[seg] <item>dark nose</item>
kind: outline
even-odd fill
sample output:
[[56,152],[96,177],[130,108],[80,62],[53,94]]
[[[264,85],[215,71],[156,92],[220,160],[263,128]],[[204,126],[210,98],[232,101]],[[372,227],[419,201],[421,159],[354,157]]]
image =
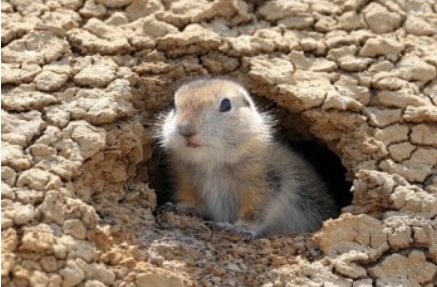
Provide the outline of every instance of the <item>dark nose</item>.
[[194,136],[192,135],[196,134],[196,130],[193,123],[191,122],[183,122],[185,123],[178,124],[177,129],[178,127],[178,131],[182,136],[187,137]]

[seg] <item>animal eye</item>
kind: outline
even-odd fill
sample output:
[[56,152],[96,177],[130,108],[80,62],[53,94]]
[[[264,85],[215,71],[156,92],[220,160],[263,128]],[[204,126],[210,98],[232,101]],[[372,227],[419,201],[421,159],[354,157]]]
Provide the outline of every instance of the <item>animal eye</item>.
[[231,110],[231,103],[229,99],[227,98],[225,98],[221,101],[219,111],[222,112],[226,112],[230,110]]

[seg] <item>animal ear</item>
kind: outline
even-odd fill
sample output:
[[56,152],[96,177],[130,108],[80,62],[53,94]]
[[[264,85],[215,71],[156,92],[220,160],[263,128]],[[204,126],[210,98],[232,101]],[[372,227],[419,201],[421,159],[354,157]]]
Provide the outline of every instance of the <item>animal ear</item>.
[[249,107],[251,106],[251,102],[247,96],[245,95],[243,95],[243,102],[245,106]]
[[248,91],[241,86],[239,88],[240,95],[242,96],[243,100],[243,102],[244,106],[251,107],[251,108],[255,107],[254,103]]

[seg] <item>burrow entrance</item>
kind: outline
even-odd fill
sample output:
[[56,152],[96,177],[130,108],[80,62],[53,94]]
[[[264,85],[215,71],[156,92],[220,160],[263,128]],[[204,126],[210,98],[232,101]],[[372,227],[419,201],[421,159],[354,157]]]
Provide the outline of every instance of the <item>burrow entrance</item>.
[[[329,191],[337,202],[338,206],[342,208],[351,204],[352,196],[351,190],[352,183],[347,180],[347,171],[342,164],[340,158],[332,151],[328,147],[325,143],[315,137],[309,130],[309,125],[302,118],[299,114],[294,114],[279,106],[274,102],[263,97],[253,96],[260,110],[272,113],[277,121],[275,128],[275,138],[301,154],[308,161],[314,166],[317,171],[327,184]],[[149,186],[156,191],[157,201],[157,207],[171,200],[174,189],[174,182],[169,167],[168,156],[156,141],[153,146],[152,154],[149,160],[144,163],[147,167]]]

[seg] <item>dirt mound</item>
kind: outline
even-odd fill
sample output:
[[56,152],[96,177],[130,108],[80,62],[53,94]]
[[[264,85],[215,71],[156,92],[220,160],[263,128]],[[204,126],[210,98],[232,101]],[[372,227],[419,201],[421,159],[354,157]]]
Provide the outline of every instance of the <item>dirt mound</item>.
[[[252,286],[432,286],[437,280],[437,29],[437,4],[433,1],[357,1],[280,0],[274,1],[196,0],[9,0],[2,3],[2,98],[2,282],[8,286]],[[223,75],[240,80],[255,96],[273,101],[293,117],[280,119],[293,130],[303,130],[311,140],[324,143],[340,159],[352,184],[353,198],[338,219],[328,220],[317,234],[272,237],[243,244],[212,231],[200,219],[168,213],[155,217],[156,194],[148,185],[153,147],[152,132],[157,113],[171,106],[173,90],[181,81],[203,75]],[[153,173],[154,178],[166,175]]]

